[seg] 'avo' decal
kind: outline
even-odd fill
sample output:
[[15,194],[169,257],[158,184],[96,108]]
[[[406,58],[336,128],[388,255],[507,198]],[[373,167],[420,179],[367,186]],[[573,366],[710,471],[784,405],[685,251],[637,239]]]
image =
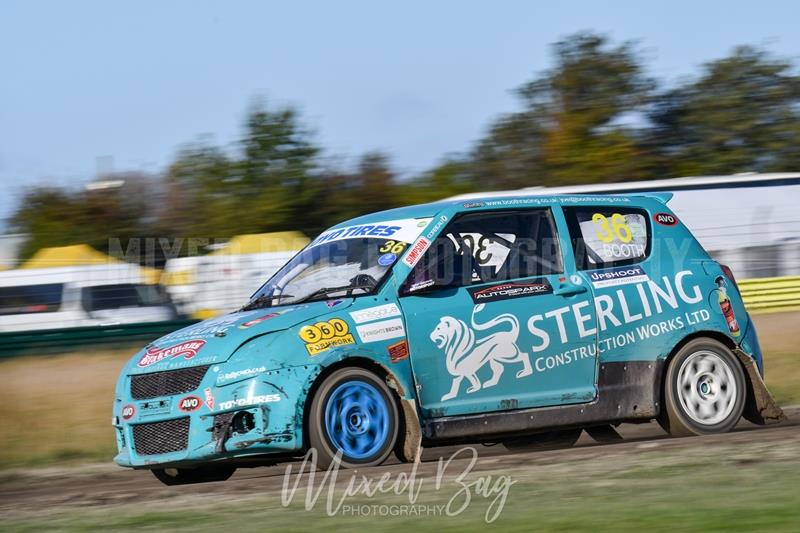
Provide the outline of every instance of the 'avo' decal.
[[178,404],[179,409],[183,412],[192,412],[198,410],[203,404],[202,399],[196,396],[193,395],[182,398]]
[[673,226],[677,224],[678,220],[674,215],[666,213],[657,213],[653,215],[653,220],[657,223],[664,226]]

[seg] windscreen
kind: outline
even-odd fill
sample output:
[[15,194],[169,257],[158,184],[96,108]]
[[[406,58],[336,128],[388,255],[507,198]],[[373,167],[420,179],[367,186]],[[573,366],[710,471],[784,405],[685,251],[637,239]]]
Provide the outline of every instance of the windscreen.
[[377,289],[406,249],[419,235],[424,227],[430,222],[431,218],[415,218],[349,226],[326,231],[276,273],[253,297],[245,309],[297,303],[307,301],[314,301],[343,296],[357,296],[371,294]]

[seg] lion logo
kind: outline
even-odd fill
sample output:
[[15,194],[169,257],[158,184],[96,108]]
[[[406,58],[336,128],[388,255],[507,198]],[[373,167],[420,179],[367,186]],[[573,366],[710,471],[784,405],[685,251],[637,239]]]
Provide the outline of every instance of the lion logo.
[[[475,315],[485,306],[481,304],[474,307],[471,319],[471,328],[463,321],[450,316],[442,317],[430,335],[430,339],[439,349],[444,350],[446,357],[446,368],[453,377],[452,385],[450,391],[441,397],[441,401],[449,400],[457,396],[462,381],[466,378],[471,383],[465,392],[472,393],[482,388],[488,388],[497,384],[504,371],[506,363],[522,363],[523,367],[515,376],[519,378],[530,375],[533,371],[528,354],[520,351],[517,345],[520,327],[517,318],[510,314],[502,314],[482,324],[475,322]],[[491,377],[482,384],[477,375],[478,371],[488,363],[492,371]],[[510,326],[508,330],[496,331],[476,340],[476,332],[481,332],[504,324]]]

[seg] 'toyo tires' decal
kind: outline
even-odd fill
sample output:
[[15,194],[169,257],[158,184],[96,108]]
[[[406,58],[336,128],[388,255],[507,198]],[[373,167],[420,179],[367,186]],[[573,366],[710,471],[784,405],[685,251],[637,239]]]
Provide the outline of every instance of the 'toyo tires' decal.
[[198,410],[203,404],[203,400],[197,396],[191,395],[192,396],[187,396],[181,399],[178,404],[179,409],[184,412],[192,412]]
[[664,226],[673,226],[677,224],[678,220],[676,216],[668,213],[657,213],[653,215],[653,220],[657,223]]
[[164,348],[152,348],[145,353],[136,365],[143,368],[159,362],[164,359],[169,358],[176,358],[183,355],[186,360],[193,358],[201,348],[205,345],[206,341],[202,340],[192,340]]

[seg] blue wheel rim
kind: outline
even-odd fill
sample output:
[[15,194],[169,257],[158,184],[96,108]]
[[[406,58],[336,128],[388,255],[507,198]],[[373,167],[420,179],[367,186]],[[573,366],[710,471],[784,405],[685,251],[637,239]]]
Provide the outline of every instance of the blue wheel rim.
[[336,387],[328,399],[325,410],[325,424],[328,437],[335,448],[341,450],[345,458],[359,460],[367,459],[377,453],[386,444],[390,430],[390,414],[386,399],[376,387],[366,382],[358,380],[349,380]]

